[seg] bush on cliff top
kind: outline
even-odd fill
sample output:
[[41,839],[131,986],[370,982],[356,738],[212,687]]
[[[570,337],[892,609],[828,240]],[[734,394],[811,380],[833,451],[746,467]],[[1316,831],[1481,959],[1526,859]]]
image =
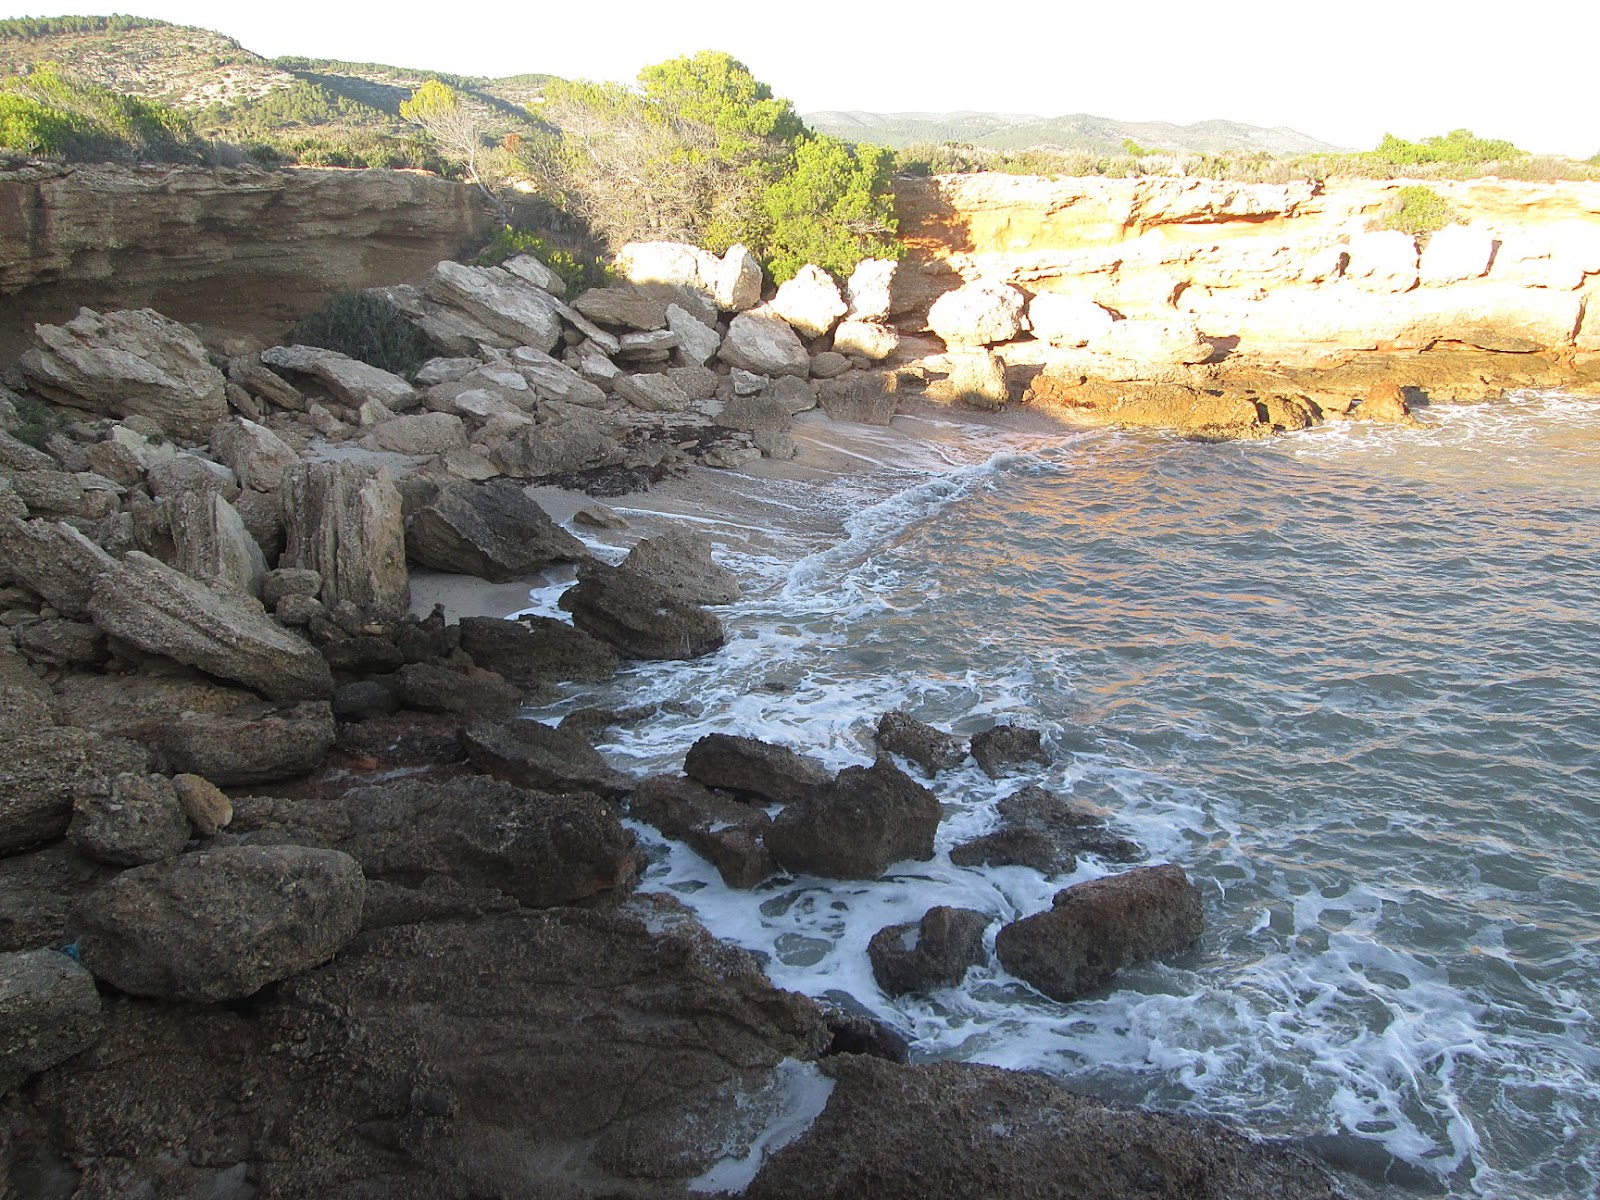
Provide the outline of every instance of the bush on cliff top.
[[1424,238],[1457,221],[1457,212],[1447,199],[1425,185],[1412,185],[1401,188],[1398,194],[1399,206],[1380,223],[1379,228],[1400,231]]
[[59,158],[75,161],[116,159],[194,162],[202,159],[201,147],[184,116],[171,108],[67,77],[55,63],[35,64],[27,73],[0,80],[0,147],[33,156]]
[[429,355],[429,345],[389,298],[372,292],[335,294],[320,308],[304,317],[292,331],[291,342],[330,349],[401,376],[410,377]]

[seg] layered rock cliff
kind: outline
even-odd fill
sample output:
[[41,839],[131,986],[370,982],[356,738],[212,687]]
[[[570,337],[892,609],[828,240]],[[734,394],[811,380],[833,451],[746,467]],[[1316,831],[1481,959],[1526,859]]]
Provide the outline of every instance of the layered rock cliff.
[[0,351],[15,350],[37,321],[59,322],[84,304],[100,309],[152,307],[173,318],[237,332],[270,332],[274,335],[334,292],[408,281],[422,276],[439,260],[469,249],[492,234],[492,222],[469,188],[425,173],[392,171],[212,169],[163,166],[76,166],[35,164],[0,173],[0,296],[10,317],[0,335]]

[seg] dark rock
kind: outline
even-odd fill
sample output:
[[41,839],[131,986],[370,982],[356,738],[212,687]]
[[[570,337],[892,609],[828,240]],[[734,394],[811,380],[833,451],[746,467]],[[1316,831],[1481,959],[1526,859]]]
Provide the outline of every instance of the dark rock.
[[383,880],[368,879],[362,926],[364,931],[417,923],[465,918],[479,918],[491,913],[512,911],[520,907],[515,898],[491,887],[469,887],[445,876],[430,876],[414,887]]
[[318,571],[307,568],[291,568],[285,567],[264,572],[261,581],[261,598],[265,607],[274,608],[281,599],[288,596],[317,597],[322,590],[322,577]]
[[969,968],[984,961],[983,933],[994,918],[987,914],[973,910],[940,906],[929,909],[918,923],[891,926],[879,931],[869,942],[868,953],[878,985],[890,996],[958,986]]
[[333,714],[339,721],[365,721],[375,716],[391,714],[400,709],[400,698],[395,687],[388,683],[374,680],[362,680],[340,687],[335,693],[332,703]]
[[626,790],[627,780],[610,767],[585,738],[571,730],[549,726],[536,721],[516,719],[508,721],[477,721],[462,732],[469,760],[482,772],[519,786],[545,792],[590,791],[605,796],[618,796]]
[[901,710],[891,710],[880,717],[876,733],[876,743],[879,750],[900,755],[916,763],[930,779],[940,771],[958,766],[967,756],[967,748],[959,739],[932,726],[916,720]]
[[910,1058],[910,1044],[892,1028],[863,1011],[848,1011],[843,1008],[830,1006],[825,1008],[825,1016],[832,1038],[826,1055],[866,1055],[894,1063],[907,1063]]
[[1000,802],[1001,829],[952,849],[951,860],[957,866],[1023,865],[1047,874],[1063,874],[1074,870],[1078,853],[1088,853],[1119,862],[1134,861],[1143,855],[1137,844],[1112,832],[1106,824],[1106,815],[1094,806],[1066,799],[1035,785],[1028,785]]
[[616,808],[590,795],[547,796],[483,776],[469,775],[446,780],[414,779],[359,788],[337,798],[285,800],[258,797],[237,799],[231,833],[254,845],[282,843],[336,848],[354,857],[368,876],[414,886],[430,877],[444,876],[470,887],[494,888],[533,908],[566,904],[630,885],[638,866],[634,836],[622,826]]
[[1046,875],[1071,873],[1076,867],[1076,856],[1046,830],[1031,826],[1008,826],[952,848],[950,855],[952,864],[959,866],[1025,866]]
[[448,715],[428,714],[401,710],[389,715],[377,714],[360,721],[340,724],[337,749],[373,761],[384,768],[419,767],[437,768],[465,762],[465,750],[461,743],[459,719]]
[[525,700],[522,691],[487,672],[469,673],[427,663],[413,663],[405,666],[396,676],[404,707],[424,712],[448,713],[463,716],[505,716],[515,712]]
[[108,795],[78,796],[68,831],[69,840],[86,856],[114,866],[130,867],[155,862],[182,853],[192,834],[191,827],[170,781],[163,776],[126,773],[114,777]]
[[321,652],[333,671],[359,675],[388,674],[397,671],[405,665],[406,657],[391,640],[372,635],[360,635],[352,637],[335,637],[321,645]]
[[805,801],[833,784],[833,776],[820,761],[787,748],[748,737],[717,733],[703,736],[688,750],[683,768],[689,777],[708,787],[726,789],[742,795],[753,796],[782,804]]
[[1048,759],[1041,746],[1041,736],[1039,731],[1018,726],[999,725],[971,737],[971,752],[985,773],[993,779],[1007,772],[1005,768],[1029,762],[1048,763]]
[[512,620],[487,617],[465,617],[460,623],[460,646],[478,662],[487,664],[513,682],[529,686],[571,681],[602,682],[614,676],[619,662],[614,649],[567,623],[551,617],[527,616]]
[[85,858],[67,843],[60,842],[40,850],[0,858],[0,952],[66,945],[66,921],[68,911],[78,898],[115,873],[115,869]]
[[173,777],[172,784],[182,810],[197,833],[203,837],[212,837],[232,821],[232,801],[213,783],[197,774],[181,773]]
[[1181,951],[1196,941],[1203,931],[1203,909],[1200,894],[1177,864],[1132,869],[1119,875],[1074,885],[1056,893],[1051,909],[1006,925],[997,935],[996,952],[1002,967],[1052,998],[1066,1002],[1107,984],[1123,966]]
[[831,786],[783,809],[765,838],[768,847],[785,870],[837,878],[876,879],[892,864],[907,859],[927,860],[933,856],[933,840],[942,813],[936,797],[897,768],[886,756],[880,756],[872,767],[851,767],[841,771]]
[[561,719],[559,728],[573,730],[593,742],[616,726],[629,724],[647,719],[658,712],[658,706],[647,704],[616,709],[594,708],[583,708],[575,710]]
[[278,626],[253,599],[230,589],[210,588],[140,552],[132,552],[97,579],[89,610],[103,630],[147,652],[163,655],[221,677],[241,682],[277,700],[319,699],[332,695],[333,681],[325,661],[312,646]]
[[763,842],[764,835],[771,823],[764,810],[722,796],[687,778],[661,774],[638,782],[631,795],[629,815],[660,830],[666,836],[683,842],[715,867],[728,887],[751,888],[775,872],[775,865]]
[[171,726],[164,744],[174,770],[197,774],[224,786],[264,783],[308,774],[320,767],[335,742],[337,730],[331,705],[323,700],[287,706],[252,704],[221,714],[185,713]]
[[522,579],[556,562],[581,562],[589,557],[581,542],[561,528],[513,481],[493,481],[482,485],[453,480],[441,486],[434,498],[409,516],[406,532],[406,552],[413,562],[439,570],[475,576],[496,583]]
[[68,956],[48,949],[0,955],[0,1096],[6,1095],[31,1076],[59,1064],[93,1043],[102,1029],[101,1001],[92,976]]
[[869,1057],[845,1055],[824,1060],[821,1068],[837,1081],[824,1112],[800,1138],[770,1156],[745,1194],[748,1200],[967,1200],[973,1197],[1012,1197],[1045,1200],[1334,1200],[1340,1195],[1329,1176],[1304,1157],[1263,1146],[1224,1126],[1198,1119],[1110,1107],[1072,1092],[1043,1075],[954,1062],[904,1067]]
[[126,992],[170,1000],[218,1001],[247,998],[266,985],[328,960],[359,930],[364,884],[359,864],[346,854],[301,846],[239,846],[198,852],[126,871],[83,898],[73,909],[68,925],[84,964],[95,976]]
[[395,636],[395,643],[408,663],[435,662],[448,658],[460,645],[460,626],[446,624],[443,606],[436,604],[431,614],[419,620],[409,616],[400,623]]
[[55,619],[39,621],[17,628],[15,638],[18,649],[32,662],[44,667],[77,667],[92,666],[105,661],[107,654],[106,637],[95,625],[85,622]]
[[33,672],[25,661],[0,639],[0,739],[18,734],[34,732],[54,725],[51,712],[53,697],[50,687]]
[[623,571],[643,578],[686,604],[717,605],[734,603],[742,594],[736,575],[713,560],[711,540],[696,531],[675,527],[665,532],[641,541],[631,549],[621,565]]
[[871,371],[858,378],[851,376],[840,379],[826,381],[817,388],[818,402],[831,420],[851,422],[877,426],[888,426],[897,412],[898,396],[885,388],[880,373]]
[[617,648],[625,656],[644,659],[666,660],[697,658],[720,649],[726,640],[720,619],[708,611],[682,602],[639,577],[591,560],[580,565],[577,584],[561,596],[561,607],[572,613],[575,626]]
[[0,856],[58,839],[66,834],[76,801],[109,794],[113,778],[125,772],[146,772],[149,758],[142,746],[117,738],[104,738],[74,727],[48,728],[10,738],[0,759]]
[[57,708],[63,722],[106,735],[118,735],[161,748],[172,728],[185,713],[225,713],[260,701],[256,693],[223,684],[175,664],[148,664],[136,675],[73,674],[62,677],[56,684]]

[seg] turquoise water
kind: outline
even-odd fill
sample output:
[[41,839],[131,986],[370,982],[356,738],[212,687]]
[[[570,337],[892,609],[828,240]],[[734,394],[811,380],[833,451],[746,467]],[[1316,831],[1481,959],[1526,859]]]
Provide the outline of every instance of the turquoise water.
[[[932,424],[918,430],[940,454],[856,485],[759,485],[785,502],[840,520],[847,535],[729,557],[746,575],[752,597],[726,611],[730,648],[702,663],[637,667],[614,690],[671,702],[672,708],[603,748],[633,772],[675,768],[692,740],[713,728],[755,734],[819,754],[836,766],[869,760],[876,715],[892,706],[966,733],[1005,719],[1042,727],[1055,765],[996,785],[970,765],[935,784],[947,811],[934,862],[902,864],[876,884],[775,879],[753,893],[730,892],[692,852],[658,842],[647,886],[676,891],[720,934],[764,954],[776,983],[867,1007],[912,1039],[917,1054],[1044,1069],[1103,1096],[1229,1120],[1265,1137],[1322,1137],[1345,1158],[1394,1161],[1421,1194],[1589,1198],[1600,1178],[1600,402],[1530,394],[1498,405],[1433,409],[1422,431],[1340,426],[1260,443],[1217,446],[1112,431],[1039,439]],[[1113,990],[1069,1006],[1045,1000],[991,964],[934,997],[890,1000],[873,983],[863,949],[875,930],[942,902],[981,908],[1006,921],[1047,906],[1057,887],[1116,869],[1087,859],[1071,877],[952,867],[948,847],[994,826],[996,800],[1029,780],[1099,803],[1157,861],[1178,861],[1204,892],[1208,930],[1194,954],[1127,973]]]

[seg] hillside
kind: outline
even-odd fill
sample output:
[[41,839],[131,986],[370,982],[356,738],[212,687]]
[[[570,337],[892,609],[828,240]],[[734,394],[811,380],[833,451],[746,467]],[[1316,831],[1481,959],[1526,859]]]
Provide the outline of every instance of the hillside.
[[815,130],[853,141],[867,142],[898,149],[916,145],[958,142],[1001,151],[1040,149],[1110,153],[1120,151],[1127,139],[1154,150],[1200,153],[1265,152],[1276,156],[1333,152],[1339,148],[1289,129],[1259,127],[1216,119],[1185,126],[1162,122],[1124,122],[1082,113],[1049,118],[1030,115],[965,111],[946,113],[874,113],[859,111],[824,111],[805,114],[803,119]]

